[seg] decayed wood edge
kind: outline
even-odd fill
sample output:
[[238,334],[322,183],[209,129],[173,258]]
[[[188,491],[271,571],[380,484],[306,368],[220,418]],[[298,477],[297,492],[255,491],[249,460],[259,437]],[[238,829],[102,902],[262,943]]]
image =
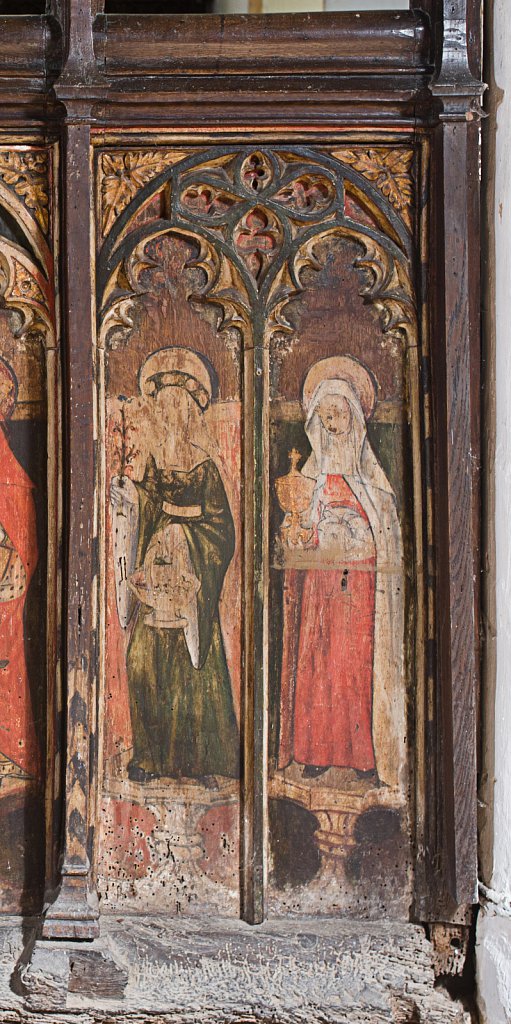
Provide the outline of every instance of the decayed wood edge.
[[431,150],[429,138],[423,136],[418,140],[416,182],[416,233],[418,250],[416,260],[416,290],[418,334],[414,363],[418,395],[415,401],[418,407],[412,413],[414,448],[414,486],[415,506],[416,594],[418,622],[415,661],[414,754],[414,837],[415,859],[414,894],[414,916],[420,920],[421,899],[426,887],[426,858],[428,811],[428,782],[427,735],[431,725],[431,647],[434,642],[434,590],[430,563],[433,522],[433,506],[431,484],[430,446],[431,442],[431,398],[429,380],[430,336],[429,313],[429,294],[426,281],[430,242],[428,230],[429,206],[428,202]]
[[59,814],[56,809],[62,798],[62,736],[58,726],[62,719],[63,698],[62,675],[62,606],[63,588],[62,565],[63,527],[63,437],[62,404],[63,398],[59,255],[60,241],[60,223],[58,193],[59,168],[59,145],[55,142],[50,146],[51,176],[49,187],[51,197],[55,303],[55,336],[46,353],[48,470],[47,480],[48,496],[47,604],[47,635],[46,778],[45,816],[46,830],[46,861],[45,878],[46,886],[53,887],[56,877],[56,844],[58,840]]

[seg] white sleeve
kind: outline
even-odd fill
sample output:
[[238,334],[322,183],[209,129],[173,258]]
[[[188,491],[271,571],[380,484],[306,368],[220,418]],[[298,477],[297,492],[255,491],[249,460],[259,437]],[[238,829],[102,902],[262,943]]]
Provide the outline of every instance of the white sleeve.
[[123,629],[127,627],[133,614],[136,603],[136,598],[129,586],[128,581],[135,568],[139,529],[139,510],[138,493],[135,486],[131,480],[126,480],[124,484],[126,491],[126,501],[122,501],[112,507],[112,526],[114,571],[116,586],[116,601],[119,620]]

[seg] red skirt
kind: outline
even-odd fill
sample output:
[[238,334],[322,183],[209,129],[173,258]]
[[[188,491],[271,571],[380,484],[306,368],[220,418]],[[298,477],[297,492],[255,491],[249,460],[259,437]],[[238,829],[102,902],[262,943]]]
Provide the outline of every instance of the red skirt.
[[376,768],[372,736],[372,690],[375,600],[375,558],[345,566],[343,570],[293,570],[286,572],[284,602],[284,653],[282,669],[280,768],[292,760],[305,765],[348,767],[365,771]]

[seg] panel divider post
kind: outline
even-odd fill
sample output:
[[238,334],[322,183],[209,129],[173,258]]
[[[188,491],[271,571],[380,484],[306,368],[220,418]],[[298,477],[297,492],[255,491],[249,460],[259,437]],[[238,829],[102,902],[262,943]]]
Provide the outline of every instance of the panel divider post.
[[65,108],[61,170],[62,210],[62,327],[65,391],[64,422],[64,501],[66,532],[64,538],[64,694],[65,717],[64,766],[65,779],[64,816],[59,887],[54,902],[50,902],[42,927],[42,938],[91,940],[99,935],[99,912],[91,865],[97,771],[96,754],[97,632],[98,553],[95,488],[96,478],[95,378],[92,304],[94,292],[92,253],[91,96],[100,80],[95,67],[92,33],[93,11],[90,0],[68,0],[65,12],[65,64],[54,90]]
[[97,901],[91,882],[90,854],[92,791],[94,776],[91,752],[94,742],[94,697],[96,689],[96,666],[95,595],[97,588],[97,531],[94,490],[95,478],[95,427],[93,344],[91,298],[93,294],[90,252],[91,226],[90,131],[88,123],[66,124],[63,168],[64,244],[64,338],[66,390],[65,429],[66,472],[65,491],[66,524],[65,673],[67,696],[65,772],[65,811],[60,893],[46,914],[42,935],[47,938],[93,938],[99,934]]
[[243,828],[241,887],[241,915],[249,924],[261,924],[265,916],[267,820],[267,705],[268,643],[268,396],[268,353],[264,343],[264,315],[254,309],[253,344],[245,350],[244,386],[244,559],[245,621],[244,625]]

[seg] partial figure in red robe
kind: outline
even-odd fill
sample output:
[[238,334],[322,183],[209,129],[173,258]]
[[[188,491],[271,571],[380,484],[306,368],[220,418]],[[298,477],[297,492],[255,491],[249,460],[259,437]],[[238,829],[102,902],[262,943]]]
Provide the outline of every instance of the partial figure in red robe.
[[310,370],[304,385],[305,430],[313,451],[301,471],[313,493],[309,508],[301,517],[301,530],[286,533],[286,519],[281,529],[284,548],[284,629],[281,679],[279,769],[294,761],[304,766],[303,777],[317,777],[330,767],[349,768],[393,788],[402,787],[406,748],[405,683],[403,669],[404,617],[401,533],[393,491],[371,447],[367,434],[366,418],[373,412],[375,385],[367,369],[350,357],[335,357],[317,362]]
[[15,406],[17,389],[14,373],[4,361],[0,359],[0,699],[1,703],[0,726],[0,783],[6,779],[21,780],[36,779],[40,772],[40,755],[35,728],[30,688],[25,655],[24,628],[24,611],[27,592],[38,561],[35,506],[33,494],[34,486],[12,452],[4,428],[5,421],[11,416]]

